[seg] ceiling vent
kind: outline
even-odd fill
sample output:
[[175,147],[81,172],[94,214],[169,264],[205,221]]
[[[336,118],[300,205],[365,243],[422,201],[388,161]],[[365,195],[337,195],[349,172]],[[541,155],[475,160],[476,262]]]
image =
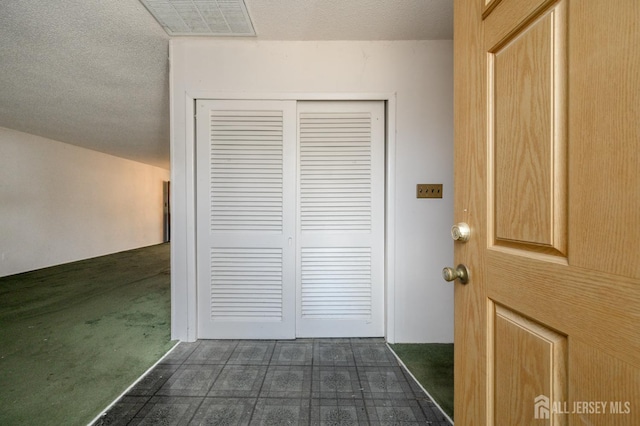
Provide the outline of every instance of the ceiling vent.
[[243,0],[140,0],[170,36],[255,36],[255,32]]

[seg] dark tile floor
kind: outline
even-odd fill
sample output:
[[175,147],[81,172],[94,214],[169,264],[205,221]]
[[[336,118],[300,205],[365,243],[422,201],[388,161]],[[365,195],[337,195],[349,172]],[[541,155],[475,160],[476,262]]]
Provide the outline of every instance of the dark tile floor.
[[265,425],[273,426],[296,425],[449,425],[448,420],[397,361],[382,339],[299,339],[287,341],[203,340],[192,343],[181,343],[94,424],[103,425]]

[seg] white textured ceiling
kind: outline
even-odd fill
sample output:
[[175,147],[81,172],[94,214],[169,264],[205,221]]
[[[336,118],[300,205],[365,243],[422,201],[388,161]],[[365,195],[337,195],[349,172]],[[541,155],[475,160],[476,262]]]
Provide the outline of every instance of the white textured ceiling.
[[258,38],[278,40],[412,40],[453,39],[453,0],[244,0],[250,15]]
[[137,0],[0,0],[0,126],[38,135],[122,157],[168,168],[169,146],[168,67],[168,36]]
[[[138,0],[0,0],[0,126],[34,134],[164,168],[169,168],[169,133],[168,36]],[[416,40],[452,38],[452,0],[245,0],[258,39],[273,40]]]

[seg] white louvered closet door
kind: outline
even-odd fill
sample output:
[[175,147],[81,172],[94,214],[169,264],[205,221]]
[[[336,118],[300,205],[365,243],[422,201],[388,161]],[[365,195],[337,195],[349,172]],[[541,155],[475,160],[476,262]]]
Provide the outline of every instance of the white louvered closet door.
[[337,101],[333,102],[298,102],[298,208],[297,307],[296,334],[300,337],[372,337],[384,335],[384,130],[384,102],[354,102]]
[[295,150],[296,130],[295,101],[207,101],[197,101],[196,148],[197,239],[198,309],[198,338],[295,338]]

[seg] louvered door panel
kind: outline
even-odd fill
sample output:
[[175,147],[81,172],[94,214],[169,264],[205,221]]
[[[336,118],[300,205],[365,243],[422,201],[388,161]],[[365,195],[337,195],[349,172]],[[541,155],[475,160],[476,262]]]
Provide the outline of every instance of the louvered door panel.
[[384,104],[380,102],[302,102],[298,103],[299,161],[298,197],[299,201],[298,308],[297,332],[300,337],[329,337],[382,336],[383,332],[384,156]]
[[334,113],[310,112],[300,114],[299,120],[300,172],[300,191],[301,231],[371,230],[371,114],[367,112],[352,112]]
[[295,247],[292,243],[295,230],[295,102],[257,101],[197,101],[197,134],[198,318],[198,338],[293,338],[295,331]]
[[306,318],[365,319],[371,318],[371,248],[344,248],[303,248],[301,254],[301,308],[302,316]]
[[210,112],[211,158],[210,164],[211,216],[211,231],[269,231],[282,232],[283,186],[283,120],[282,111],[252,111],[214,110]]
[[240,248],[216,248],[211,250],[211,313],[212,319],[224,319],[231,318],[280,320],[282,316],[282,280],[283,276],[282,263],[282,249]]

